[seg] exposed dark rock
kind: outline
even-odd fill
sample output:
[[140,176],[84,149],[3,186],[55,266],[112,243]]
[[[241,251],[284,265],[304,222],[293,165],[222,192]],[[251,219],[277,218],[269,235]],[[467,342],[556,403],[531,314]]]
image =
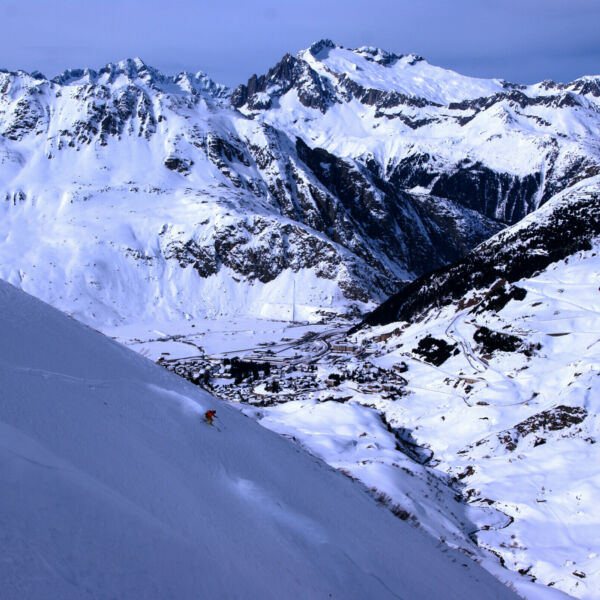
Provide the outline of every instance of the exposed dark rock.
[[6,128],[2,131],[2,135],[13,141],[19,141],[29,134],[37,135],[44,132],[47,124],[47,119],[43,109],[33,90],[31,90],[16,102],[13,112],[13,117]]
[[182,174],[186,174],[189,173],[190,169],[194,162],[183,158],[170,156],[165,159],[164,162],[165,167],[171,170],[176,171]]
[[[581,407],[571,407],[560,405],[555,408],[538,413],[519,423],[511,429],[503,431],[497,434],[498,440],[510,451],[514,451],[520,440],[531,434],[541,435],[563,430],[582,423],[587,416],[587,411]],[[533,444],[536,447],[545,443],[545,439],[537,436]]]
[[[501,228],[499,223],[483,219],[478,213],[472,213],[472,222],[477,223],[477,227],[466,227],[457,220],[458,214],[444,209],[443,204],[433,197],[417,198],[402,192],[391,182],[387,182],[378,175],[377,165],[372,162],[364,167],[342,160],[321,148],[311,148],[302,140],[298,138],[295,143],[298,156],[328,192],[325,196],[312,187],[308,189],[318,213],[310,225],[327,234],[375,267],[374,256],[385,255],[416,273],[422,273],[433,265],[442,265],[463,255],[473,246]],[[373,240],[373,246],[367,250],[356,245],[357,232],[364,239]]]
[[412,154],[398,162],[389,176],[390,183],[400,188],[405,188],[410,189],[419,186],[427,189],[433,181],[438,175],[435,165],[434,159],[428,154]]
[[309,51],[314,57],[320,59],[324,58],[330,49],[334,49],[336,46],[334,42],[329,39],[322,39],[310,45]]
[[462,480],[473,475],[475,472],[475,468],[471,465],[470,465],[466,467],[466,468],[463,472],[457,475],[457,479]]
[[523,437],[533,432],[546,431],[559,431],[568,427],[581,423],[587,416],[587,411],[581,407],[571,407],[560,405],[555,408],[539,413],[516,425],[515,428]]
[[[541,175],[537,173],[522,177],[494,171],[480,163],[472,163],[466,160],[456,165],[448,165],[427,154],[415,154],[404,158],[389,173],[389,182],[400,188],[410,189],[417,186],[430,189],[431,195],[446,198],[489,217],[508,223],[515,223],[536,208],[536,201],[541,183]],[[423,126],[423,123],[411,123],[411,127]]]
[[411,96],[394,91],[388,91],[375,88],[366,88],[353,80],[345,73],[336,76],[338,83],[346,101],[354,98],[358,100],[363,104],[377,107],[376,117],[380,117],[385,116],[389,118],[393,118],[399,115],[391,115],[379,111],[400,106],[423,108],[429,106],[439,107],[441,105],[420,97]]
[[600,78],[593,79],[582,79],[572,83],[573,88],[578,94],[587,95],[591,95],[597,98],[600,97]]
[[247,84],[238,86],[231,96],[231,105],[237,108],[247,105],[251,110],[263,110],[270,107],[274,98],[278,98],[294,87],[297,92],[299,101],[305,106],[325,112],[330,104],[335,101],[335,94],[328,80],[324,79],[305,62],[290,55],[286,54],[281,61],[265,74],[260,76],[254,75],[248,80]]
[[526,290],[517,286],[509,285],[503,280],[499,280],[488,292],[475,311],[479,313],[487,311],[492,311],[497,312],[501,310],[512,300],[519,301],[523,301],[527,294]]
[[504,352],[514,352],[521,347],[522,343],[521,339],[516,336],[491,330],[484,326],[478,328],[473,337],[474,341],[482,346],[485,353],[490,354],[497,350]]
[[435,338],[431,334],[419,340],[418,347],[413,349],[413,353],[414,353],[420,356],[425,360],[436,366],[441,366],[448,358],[457,353],[457,348],[456,344],[450,344],[444,340]]
[[[193,267],[202,278],[216,274],[222,265],[249,279],[267,283],[277,277],[283,270],[290,269],[297,272],[302,269],[313,269],[317,276],[324,279],[334,279],[339,276],[342,262],[338,250],[331,242],[316,236],[302,227],[259,217],[214,227],[210,241],[199,242],[192,240],[168,242],[164,249],[164,258],[176,260],[182,268]],[[351,260],[346,263],[350,275],[337,281],[346,298],[366,302],[371,298],[366,290],[373,286],[377,279],[373,273],[364,273]]]
[[170,259],[176,259],[181,267],[185,268],[191,265],[198,273],[201,277],[205,278],[218,272],[218,259],[215,251],[214,246],[200,246],[193,240],[189,240],[183,244],[179,244],[175,242],[170,243],[165,253],[165,258]]
[[566,188],[580,181],[600,174],[600,165],[599,165],[584,157],[576,157],[568,165],[557,172],[554,163],[551,161],[546,177],[546,183],[544,187],[544,192],[540,201],[540,205],[544,204],[554,195],[562,191]]
[[471,109],[477,112],[488,109],[493,106],[503,102],[507,102],[522,109],[527,107],[540,106],[555,108],[559,108],[567,106],[576,106],[580,105],[581,101],[576,95],[569,91],[564,91],[560,94],[531,97],[516,88],[509,91],[497,93],[490,96],[450,103],[447,107],[451,110],[461,110],[463,111]]
[[431,189],[431,194],[451,199],[468,208],[475,210],[489,217],[498,219],[510,223],[514,223],[521,219],[535,208],[535,200],[541,181],[541,175],[538,173],[521,177],[493,171],[481,163],[475,163],[448,173],[441,173],[435,181]]
[[[390,66],[394,64],[399,60],[405,56],[403,55],[399,55],[382,50],[382,49],[370,47],[363,47],[355,49],[355,52],[359,53],[366,59],[372,62],[375,62],[383,66]],[[410,55],[410,65],[425,59],[416,55]]]
[[582,250],[591,250],[591,238],[600,235],[600,201],[597,191],[569,195],[545,217],[497,236],[480,246],[458,262],[418,278],[403,288],[366,317],[361,325],[379,325],[399,321],[413,321],[432,307],[443,306],[459,300],[471,290],[483,289],[502,279],[510,283],[528,277],[554,263]]

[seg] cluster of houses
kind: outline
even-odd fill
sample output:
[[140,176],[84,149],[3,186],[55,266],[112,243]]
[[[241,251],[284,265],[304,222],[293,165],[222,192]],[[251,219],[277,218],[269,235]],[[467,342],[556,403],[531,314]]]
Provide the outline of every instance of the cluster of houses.
[[400,364],[391,369],[385,369],[374,365],[367,360],[357,358],[365,349],[346,343],[340,342],[333,345],[330,353],[313,362],[308,356],[305,361],[296,356],[292,359],[274,361],[219,357],[206,357],[178,359],[159,358],[158,363],[222,399],[264,406],[285,402],[310,395],[320,399],[329,399],[339,396],[349,400],[354,394],[366,395],[377,394],[381,399],[398,400],[407,393],[405,389],[407,381],[403,375],[407,369],[406,365]]

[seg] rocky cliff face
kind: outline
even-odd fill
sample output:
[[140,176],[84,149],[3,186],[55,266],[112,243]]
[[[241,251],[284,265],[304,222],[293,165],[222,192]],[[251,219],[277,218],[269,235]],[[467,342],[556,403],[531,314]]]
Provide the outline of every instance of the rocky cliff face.
[[416,322],[429,311],[461,301],[468,302],[467,297],[474,292],[495,285],[494,291],[483,305],[486,310],[499,310],[518,294],[510,284],[544,271],[548,266],[581,251],[591,250],[593,241],[600,235],[600,177],[596,176],[575,185],[554,197],[542,208],[516,225],[501,232],[482,244],[459,261],[418,278],[392,296],[365,318],[363,325],[382,325],[398,321]]

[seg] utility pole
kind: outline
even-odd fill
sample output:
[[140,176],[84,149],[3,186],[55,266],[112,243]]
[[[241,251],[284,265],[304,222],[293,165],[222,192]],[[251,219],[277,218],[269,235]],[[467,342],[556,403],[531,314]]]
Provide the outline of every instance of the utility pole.
[[292,305],[292,323],[295,322],[295,295],[296,289],[295,278],[293,281],[293,286]]

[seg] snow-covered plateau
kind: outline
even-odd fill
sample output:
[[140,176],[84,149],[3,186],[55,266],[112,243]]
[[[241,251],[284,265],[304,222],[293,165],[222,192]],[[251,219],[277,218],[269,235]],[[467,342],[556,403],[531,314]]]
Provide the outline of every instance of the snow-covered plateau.
[[[37,73],[0,71],[0,280],[1,324],[0,455],[3,489],[0,495],[0,579],[7,598],[70,597],[453,598],[597,599],[600,586],[598,412],[600,383],[600,76],[528,85],[467,77],[429,64],[418,55],[398,55],[368,47],[348,49],[323,40],[231,91],[202,73],[168,76],[133,58],[97,70],[72,69],[51,79]],[[29,293],[146,356],[136,355],[11,286]],[[217,407],[217,428],[202,422],[205,409]],[[201,387],[204,391],[150,363],[149,358]]]

